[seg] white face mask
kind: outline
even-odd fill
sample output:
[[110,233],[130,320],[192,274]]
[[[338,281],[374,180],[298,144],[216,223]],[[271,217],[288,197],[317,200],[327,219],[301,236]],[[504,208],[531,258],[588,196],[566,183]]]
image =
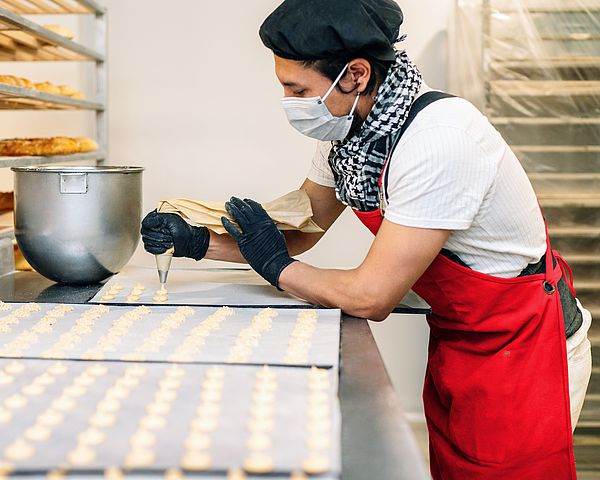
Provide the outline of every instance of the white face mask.
[[356,99],[348,116],[340,117],[333,116],[327,107],[325,102],[348,68],[347,64],[323,97],[302,98],[290,97],[286,97],[282,99],[282,104],[290,124],[301,133],[312,138],[324,141],[340,141],[346,138],[351,128],[356,108],[360,97],[360,93],[357,94]]

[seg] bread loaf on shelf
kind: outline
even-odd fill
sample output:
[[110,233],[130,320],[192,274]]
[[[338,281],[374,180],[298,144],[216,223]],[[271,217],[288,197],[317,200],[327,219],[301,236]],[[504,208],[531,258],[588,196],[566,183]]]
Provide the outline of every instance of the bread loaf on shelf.
[[75,33],[73,31],[66,27],[61,25],[49,24],[44,24],[43,27],[48,30],[52,31],[54,33],[64,37],[72,41],[75,37]]
[[8,212],[14,210],[14,192],[0,192],[0,213]]
[[43,82],[41,83],[36,83],[34,86],[35,89],[39,91],[55,95],[60,95],[61,91],[59,87],[54,85],[50,82]]
[[28,88],[50,94],[68,97],[81,100],[86,97],[79,91],[71,87],[65,85],[59,86],[54,85],[52,82],[44,82],[34,83],[28,79],[11,75],[0,75],[0,83],[6,84],[23,88]]
[[0,83],[4,83],[10,85],[25,88],[35,89],[34,83],[25,78],[15,76],[11,75],[0,75]]
[[92,139],[85,137],[78,137],[74,138],[68,137],[51,137],[47,138],[24,138],[0,140],[0,156],[42,156],[65,155],[90,152],[98,149],[97,143]]
[[15,270],[20,271],[33,271],[33,269],[24,257],[17,244],[14,244],[13,248],[14,252]]

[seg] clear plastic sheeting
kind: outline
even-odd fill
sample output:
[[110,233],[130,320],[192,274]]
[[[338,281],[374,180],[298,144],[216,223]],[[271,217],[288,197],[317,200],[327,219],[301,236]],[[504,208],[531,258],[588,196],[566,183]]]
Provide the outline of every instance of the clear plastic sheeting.
[[600,318],[600,0],[456,0],[451,38],[450,91],[471,101],[485,113],[507,141],[527,171],[543,207],[549,226],[554,247],[560,250],[574,268],[577,293],[582,303]]

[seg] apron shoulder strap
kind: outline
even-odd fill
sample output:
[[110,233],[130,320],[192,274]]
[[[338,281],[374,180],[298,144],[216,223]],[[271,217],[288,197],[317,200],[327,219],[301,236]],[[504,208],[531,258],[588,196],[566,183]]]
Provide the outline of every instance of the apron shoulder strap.
[[386,201],[389,200],[387,189],[389,174],[389,165],[392,156],[401,138],[420,112],[433,103],[446,98],[455,98],[455,96],[441,91],[430,91],[420,96],[414,101],[408,116],[405,122],[393,141],[391,149],[390,149],[388,162],[384,166],[385,171],[384,175],[384,179],[382,183]]
[[414,101],[408,116],[399,133],[394,142],[395,147],[399,141],[399,140],[421,111],[431,104],[443,99],[451,98],[455,98],[455,96],[441,91],[430,91],[420,96]]

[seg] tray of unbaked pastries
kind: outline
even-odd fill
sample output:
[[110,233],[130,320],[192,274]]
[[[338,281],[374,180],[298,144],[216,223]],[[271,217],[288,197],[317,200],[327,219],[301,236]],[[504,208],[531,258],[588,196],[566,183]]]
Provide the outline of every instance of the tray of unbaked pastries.
[[214,306],[227,305],[252,306],[269,305],[283,307],[310,307],[308,303],[285,292],[279,291],[260,278],[255,273],[232,269],[195,269],[187,270],[171,268],[166,287],[159,284],[156,268],[126,267],[123,271],[110,278],[90,302],[96,303],[140,305],[193,305]]
[[[4,480],[23,480],[26,475],[26,480],[259,480],[264,479],[265,475],[255,475],[247,473],[243,469],[232,468],[220,474],[209,472],[195,472],[183,471],[178,468],[170,468],[164,471],[150,474],[146,473],[129,472],[117,467],[110,467],[100,472],[81,472],[58,469],[41,474],[29,472],[25,475],[18,474],[7,474],[2,476]],[[301,471],[295,471],[290,473],[280,474],[271,474],[265,477],[270,480],[339,480],[339,476],[333,476],[329,474],[321,475],[308,475]]]
[[17,358],[72,359],[125,361],[150,361],[184,363],[206,363],[337,366],[339,357],[340,310],[168,306],[70,305],[26,303],[16,304],[0,304],[0,357]]
[[57,470],[85,473],[99,472],[111,467],[120,471],[164,474],[169,471],[172,479],[180,472],[209,472],[240,479],[250,475],[278,475],[282,478],[303,478],[307,475],[336,475],[340,468],[340,419],[337,398],[337,369],[226,365],[0,359],[0,426],[0,464],[6,474],[35,473]]

